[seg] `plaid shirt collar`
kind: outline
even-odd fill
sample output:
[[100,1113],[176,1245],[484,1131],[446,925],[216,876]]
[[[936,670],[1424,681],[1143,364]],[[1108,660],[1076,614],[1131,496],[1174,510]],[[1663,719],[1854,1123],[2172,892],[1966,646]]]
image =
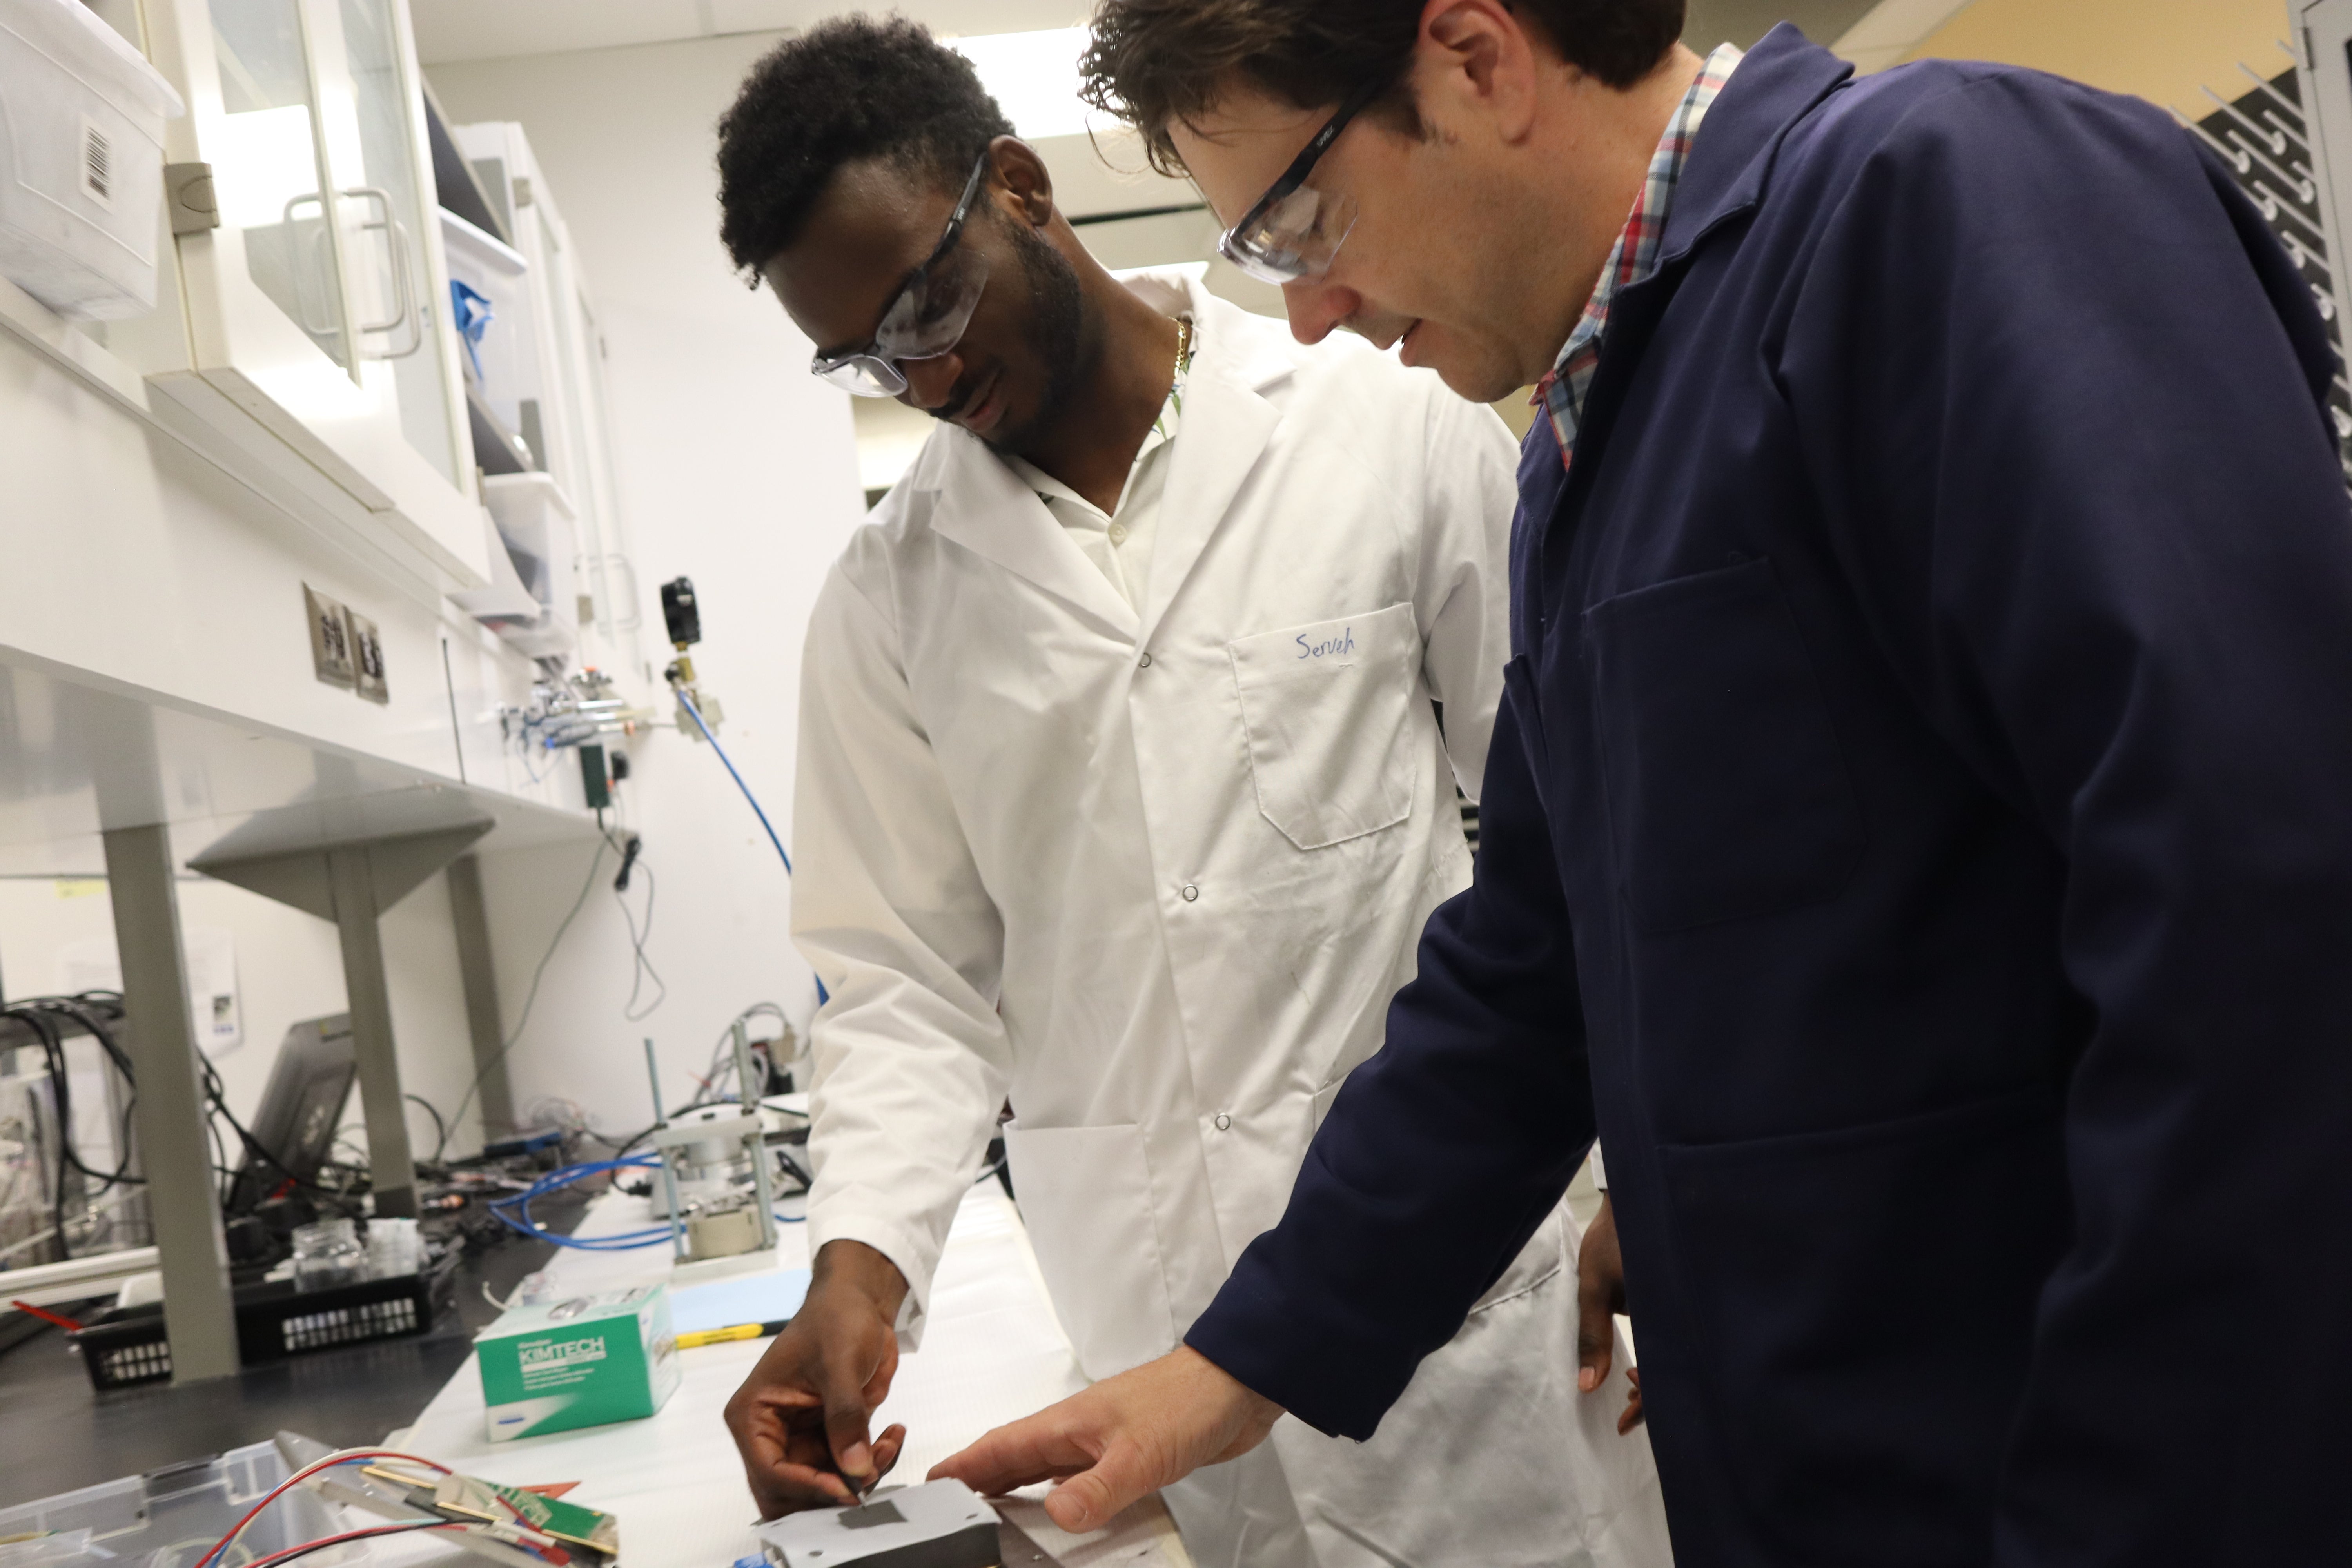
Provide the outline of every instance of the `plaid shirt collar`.
[[1744,57],[1739,47],[1725,43],[1711,54],[1674,114],[1654,155],[1626,226],[1612,250],[1590,302],[1549,372],[1537,385],[1535,402],[1546,411],[1557,434],[1564,468],[1572,466],[1585,400],[1597,366],[1612,301],[1619,289],[1649,278],[1656,269],[1659,247],[1677,184],[1706,114]]

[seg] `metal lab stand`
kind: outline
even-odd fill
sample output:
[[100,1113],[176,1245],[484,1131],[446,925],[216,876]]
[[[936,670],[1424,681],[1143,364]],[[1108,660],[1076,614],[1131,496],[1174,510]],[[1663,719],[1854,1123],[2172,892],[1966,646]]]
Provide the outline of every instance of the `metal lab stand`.
[[417,1212],[414,1161],[407,1132],[378,921],[380,914],[462,853],[495,825],[487,819],[447,828],[298,849],[241,854],[230,843],[189,862],[191,868],[335,922],[339,931],[370,1157],[374,1215],[385,1217],[413,1217]]
[[[658,1125],[649,1138],[661,1160],[661,1175],[677,1266],[774,1250],[778,1238],[773,1187],[759,1093],[754,1089],[747,1027],[740,1018],[730,1027],[740,1093],[743,1096],[740,1115],[688,1123],[664,1119],[651,1040],[646,1042],[649,1076],[653,1077],[654,1104]],[[698,1148],[732,1141],[750,1159],[757,1215],[757,1244],[740,1253],[695,1258],[681,1199],[678,1173],[683,1164],[705,1170],[719,1163],[693,1160]]]
[[160,824],[106,831],[102,836],[128,1026],[126,1047],[135,1068],[137,1134],[165,1298],[167,1331],[175,1383],[233,1375],[240,1365],[227,1256],[212,1168],[197,1041],[190,1007],[168,827]]

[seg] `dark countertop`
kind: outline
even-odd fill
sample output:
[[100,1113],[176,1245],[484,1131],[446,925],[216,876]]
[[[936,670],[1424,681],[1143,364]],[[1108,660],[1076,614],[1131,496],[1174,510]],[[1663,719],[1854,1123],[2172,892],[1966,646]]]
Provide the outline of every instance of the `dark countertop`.
[[[449,1290],[437,1298],[435,1327],[425,1336],[305,1354],[247,1370],[236,1377],[184,1386],[163,1384],[96,1393],[63,1331],[47,1330],[0,1353],[0,1507],[8,1507],[267,1439],[286,1428],[338,1447],[373,1443],[409,1423],[470,1356],[473,1332],[498,1315],[483,1287],[502,1297],[552,1254],[552,1246],[519,1237],[465,1257],[453,1272]],[[560,1195],[534,1203],[534,1217],[544,1226],[568,1230],[587,1200],[566,1203]]]

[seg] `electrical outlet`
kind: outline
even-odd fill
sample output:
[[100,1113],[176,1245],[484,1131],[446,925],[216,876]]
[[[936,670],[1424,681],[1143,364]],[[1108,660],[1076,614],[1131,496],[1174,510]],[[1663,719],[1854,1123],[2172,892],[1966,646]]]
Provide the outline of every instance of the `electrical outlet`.
[[355,670],[355,689],[362,698],[381,704],[388,704],[389,693],[381,637],[374,622],[347,608],[345,615],[351,631],[352,659]]
[[315,677],[323,683],[353,689],[357,680],[357,667],[353,656],[349,614],[344,605],[306,585],[304,589]]

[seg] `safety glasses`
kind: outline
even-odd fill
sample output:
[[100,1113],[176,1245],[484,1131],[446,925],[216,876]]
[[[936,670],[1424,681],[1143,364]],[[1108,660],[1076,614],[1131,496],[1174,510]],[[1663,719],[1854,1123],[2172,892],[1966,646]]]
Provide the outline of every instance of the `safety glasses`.
[[1267,192],[1218,242],[1219,253],[1254,278],[1278,285],[1324,275],[1358,219],[1359,208],[1353,197],[1319,191],[1305,184],[1318,161],[1354,117],[1378,97],[1383,87],[1375,84],[1361,88],[1346,100]]
[[885,312],[871,342],[859,351],[814,357],[810,371],[820,379],[862,397],[895,397],[908,386],[898,362],[937,357],[951,351],[964,336],[990,275],[990,263],[985,254],[960,250],[958,243],[991,161],[982,153],[935,248],[908,279]]

